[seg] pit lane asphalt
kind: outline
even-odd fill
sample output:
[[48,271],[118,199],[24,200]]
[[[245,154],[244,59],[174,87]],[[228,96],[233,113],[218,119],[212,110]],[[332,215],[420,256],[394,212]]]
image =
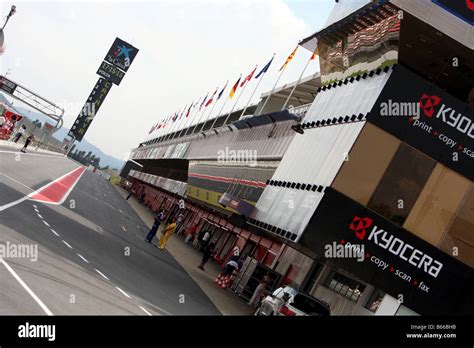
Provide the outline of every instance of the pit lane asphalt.
[[[87,169],[62,205],[51,205],[25,200],[0,212],[0,243],[27,244],[38,245],[38,260],[34,262],[25,258],[5,258],[8,264],[53,314],[90,314],[181,315],[220,315],[219,311],[200,288],[168,252],[159,250],[144,241],[148,228],[107,180]],[[0,147],[0,207],[21,198],[42,186],[76,168],[78,164],[63,156],[34,154],[18,155],[17,151]],[[47,314],[18,281],[0,264],[0,314],[41,315]]]

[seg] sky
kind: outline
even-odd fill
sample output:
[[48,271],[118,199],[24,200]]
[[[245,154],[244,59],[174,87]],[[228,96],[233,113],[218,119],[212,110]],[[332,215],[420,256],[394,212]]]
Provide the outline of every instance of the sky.
[[[3,18],[14,3],[18,11],[10,20],[5,30],[6,51],[0,58],[0,74],[8,73],[8,77],[65,109],[64,126],[71,127],[98,78],[96,71],[117,36],[138,48],[139,52],[119,86],[113,86],[84,137],[108,154],[121,159],[127,159],[129,151],[148,138],[149,129],[162,119],[220,88],[229,80],[229,85],[220,103],[227,97],[231,87],[242,73],[245,78],[258,64],[257,73],[276,53],[274,61],[255,93],[250,103],[257,103],[262,93],[271,90],[279,74],[278,70],[299,41],[321,28],[334,5],[334,0],[209,0],[115,1],[0,1],[0,14]],[[297,53],[280,79],[279,86],[297,80],[312,53],[300,46]],[[245,107],[258,82],[253,78],[240,97],[238,89],[236,96],[225,104],[223,112]],[[317,59],[309,65],[304,76],[320,71]],[[209,116],[210,108],[207,114],[191,115],[187,122],[203,120]],[[218,113],[223,104],[217,104],[213,116]]]

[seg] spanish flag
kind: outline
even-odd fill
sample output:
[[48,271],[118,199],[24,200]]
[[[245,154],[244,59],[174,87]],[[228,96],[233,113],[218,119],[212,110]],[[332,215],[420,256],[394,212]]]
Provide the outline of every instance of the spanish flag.
[[316,48],[310,59],[311,60],[317,59],[316,58],[318,54],[318,47],[316,47]]
[[280,71],[281,71],[286,68],[287,64],[292,60],[299,46],[297,45],[293,52],[290,54],[285,62],[279,70]]
[[233,87],[230,92],[229,97],[232,99],[235,94],[236,91],[239,85],[240,79],[241,81],[241,75]]

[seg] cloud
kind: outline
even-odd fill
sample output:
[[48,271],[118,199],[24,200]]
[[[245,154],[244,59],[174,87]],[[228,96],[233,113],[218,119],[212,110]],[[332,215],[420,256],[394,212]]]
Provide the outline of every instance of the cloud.
[[[88,2],[71,3],[57,2],[21,2],[17,7],[17,13],[6,29],[7,50],[0,60],[2,73],[11,68],[11,78],[59,105],[66,105],[65,126],[71,126],[98,78],[95,72],[116,36],[128,41],[140,50],[120,86],[113,87],[86,135],[87,139],[109,154],[120,157],[131,148],[136,147],[146,136],[151,125],[189,103],[223,85],[227,79],[231,86],[242,72],[245,77],[258,63],[261,68],[276,53],[275,62],[253,99],[271,88],[277,76],[277,70],[301,38],[314,31],[281,0],[262,1],[230,1]],[[296,80],[303,66],[297,62],[311,55],[300,48],[294,65],[289,67],[282,82]],[[238,106],[243,106],[247,101],[254,86],[252,84],[242,97]],[[226,109],[233,107],[231,102]]]

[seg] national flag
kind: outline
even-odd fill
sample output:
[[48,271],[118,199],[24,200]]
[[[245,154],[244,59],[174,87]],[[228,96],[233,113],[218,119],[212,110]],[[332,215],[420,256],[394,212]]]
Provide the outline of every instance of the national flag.
[[209,106],[212,103],[215,96],[218,91],[218,86],[215,91],[211,97],[207,102],[205,105],[205,107]]
[[223,93],[225,90],[228,84],[228,80],[225,85],[221,91],[218,95],[217,100],[219,100],[223,94]]
[[317,59],[316,58],[317,56],[319,52],[318,53],[318,48],[317,46],[310,59],[311,60]]
[[241,77],[239,77],[239,78],[231,90],[229,96],[231,98],[233,98],[238,87],[241,79]]
[[265,66],[255,77],[255,79],[257,79],[262,75],[267,72],[274,58],[274,55],[272,58]]
[[152,134],[150,133],[154,132],[156,126],[154,124],[149,131],[148,134]]
[[204,98],[202,102],[201,103],[201,104],[199,108],[199,112],[200,111],[205,102],[207,98],[208,94],[204,97]]
[[257,66],[256,66],[248,76],[244,79],[240,85],[240,87],[243,87],[247,81],[250,81],[254,74],[256,70]]
[[178,114],[178,112],[175,112],[172,118],[172,121],[175,122],[177,118]]
[[189,116],[191,108],[192,108],[194,103],[195,102],[191,103],[190,107],[188,109],[186,114],[186,118]]
[[285,62],[279,70],[280,71],[281,71],[286,68],[287,64],[292,60],[299,46],[297,45],[293,52],[289,55]]

